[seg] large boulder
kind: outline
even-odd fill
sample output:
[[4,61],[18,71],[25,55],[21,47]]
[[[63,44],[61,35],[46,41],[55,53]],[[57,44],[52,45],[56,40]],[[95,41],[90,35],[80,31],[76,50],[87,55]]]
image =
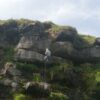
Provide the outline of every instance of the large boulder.
[[[26,50],[24,49],[18,49],[18,50],[15,56],[15,60],[21,61],[32,62],[45,62],[45,58],[44,60],[45,56],[44,55],[38,52]],[[60,57],[55,56],[51,56],[48,62],[46,62],[50,64],[51,63],[56,63],[66,61],[66,60]]]
[[16,48],[16,50],[19,49],[23,49],[27,50],[25,49],[32,51],[40,52],[44,52],[45,50],[45,48],[49,47],[51,42],[52,41],[48,38],[44,36],[42,39],[40,36],[41,35],[33,35],[29,36],[23,36],[19,42]]
[[69,27],[71,28],[63,29],[57,33],[55,34],[57,34],[56,41],[67,41],[74,42],[74,39],[77,37],[78,33],[77,35],[77,30],[73,28]]
[[25,87],[25,93],[29,95],[31,95],[37,98],[44,97],[48,97],[50,94],[50,85],[48,83],[42,82],[30,82],[26,83],[24,87]]
[[94,45],[99,46],[100,46],[100,38],[96,38]]
[[72,53],[74,49],[73,44],[70,42],[68,42],[64,41],[66,42],[62,41],[58,41],[54,43],[53,43],[51,47],[51,52],[52,50],[53,55],[58,56],[65,58],[70,56]]
[[18,50],[15,56],[15,60],[30,61],[28,62],[40,61],[40,62],[44,60],[44,56],[41,54],[37,52],[33,51],[31,51],[23,49],[18,49]]

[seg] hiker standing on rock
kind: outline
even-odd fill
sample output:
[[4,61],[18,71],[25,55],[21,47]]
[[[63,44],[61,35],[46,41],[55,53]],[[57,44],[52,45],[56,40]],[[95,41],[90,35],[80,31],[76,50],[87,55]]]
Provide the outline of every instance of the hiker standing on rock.
[[46,49],[44,59],[44,67],[43,78],[45,83],[46,81],[46,73],[47,61],[48,63],[51,57],[51,52],[47,47]]
[[51,51],[47,48],[46,48],[44,60],[46,61],[44,62],[48,62],[51,56]]

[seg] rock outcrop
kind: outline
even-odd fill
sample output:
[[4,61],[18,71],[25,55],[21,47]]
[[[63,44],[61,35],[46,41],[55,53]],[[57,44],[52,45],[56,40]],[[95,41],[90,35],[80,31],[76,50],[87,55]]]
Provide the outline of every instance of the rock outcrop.
[[[31,62],[36,61],[43,61],[45,49],[48,48],[50,49],[52,53],[52,56],[56,61],[55,57],[59,59],[59,58],[66,59],[70,59],[76,61],[76,60],[79,61],[100,61],[100,47],[99,49],[100,43],[100,38],[97,38],[95,42],[91,44],[91,43],[89,44],[80,36],[75,28],[68,26],[59,26],[51,22],[46,22],[42,23],[38,21],[24,20],[8,20],[7,22],[5,21],[0,24],[0,47],[3,48],[12,47],[14,48],[15,46],[15,58],[16,60],[31,61]],[[89,35],[88,38],[89,40]],[[1,52],[0,54],[1,56]]]
[[[98,88],[99,84],[97,82],[99,75],[99,71],[98,71],[100,63],[100,47],[99,43],[100,43],[99,38],[96,39],[95,37],[79,35],[76,29],[72,27],[66,26],[60,26],[56,25],[51,22],[46,22],[42,23],[37,21],[23,20],[9,20],[6,22],[5,20],[1,25],[1,21],[0,24],[0,69],[1,67],[0,74],[0,100],[8,100],[19,99],[19,97],[24,100],[23,95],[25,98],[25,100],[29,100],[26,97],[28,96],[30,100],[36,99],[41,100],[39,99],[47,100],[50,96],[50,100],[55,98],[57,99],[61,98],[59,99],[65,98],[65,100],[67,100],[67,95],[69,100],[83,100],[87,98],[91,99],[92,95],[92,92],[94,96],[94,92],[97,94],[96,92]],[[50,50],[48,60],[46,55],[45,50]],[[15,94],[18,93],[18,95]]]
[[[23,29],[25,30],[23,30],[25,33],[21,38],[16,48],[16,60],[18,57],[18,59],[30,61],[35,61],[35,60],[39,61],[43,61],[45,49],[48,48],[51,50],[52,54],[52,56],[60,57],[64,59],[70,59],[76,61],[100,61],[100,48],[93,45],[87,46],[89,47],[85,47],[83,46],[87,44],[80,38],[80,37],[77,32],[77,30],[71,27],[64,27],[58,26],[54,24],[45,23],[36,22],[36,23],[31,24],[27,26],[28,27]],[[47,24],[47,26],[45,25]]]
[[99,46],[100,46],[100,38],[96,38],[94,45]]
[[[25,84],[25,90],[26,94],[27,94],[37,97],[37,98],[42,97],[48,97],[50,94],[50,85],[48,83],[40,82],[29,82]],[[27,88],[26,89],[26,87],[27,87]]]

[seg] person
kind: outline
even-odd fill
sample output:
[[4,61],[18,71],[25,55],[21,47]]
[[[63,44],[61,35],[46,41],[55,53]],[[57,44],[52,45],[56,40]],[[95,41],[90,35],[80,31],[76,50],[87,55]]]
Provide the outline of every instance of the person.
[[47,47],[45,51],[44,62],[44,66],[43,77],[44,83],[46,80],[46,70],[47,64],[51,57],[51,52]]
[[47,48],[46,48],[44,60],[47,61],[50,59],[51,55],[51,51]]

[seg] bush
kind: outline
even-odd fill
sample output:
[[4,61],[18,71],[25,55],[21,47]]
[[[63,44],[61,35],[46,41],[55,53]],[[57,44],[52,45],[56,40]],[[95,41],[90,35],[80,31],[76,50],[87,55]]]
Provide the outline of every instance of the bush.
[[18,94],[14,96],[14,100],[31,100],[31,98],[25,95],[21,94]]
[[52,92],[50,95],[49,100],[68,100],[68,97],[65,95],[61,93],[56,93]]
[[89,44],[93,44],[95,41],[95,37],[88,35],[80,35],[81,39],[83,39],[83,41]]
[[41,82],[42,81],[41,76],[39,73],[34,73],[33,77],[33,81],[37,82]]

